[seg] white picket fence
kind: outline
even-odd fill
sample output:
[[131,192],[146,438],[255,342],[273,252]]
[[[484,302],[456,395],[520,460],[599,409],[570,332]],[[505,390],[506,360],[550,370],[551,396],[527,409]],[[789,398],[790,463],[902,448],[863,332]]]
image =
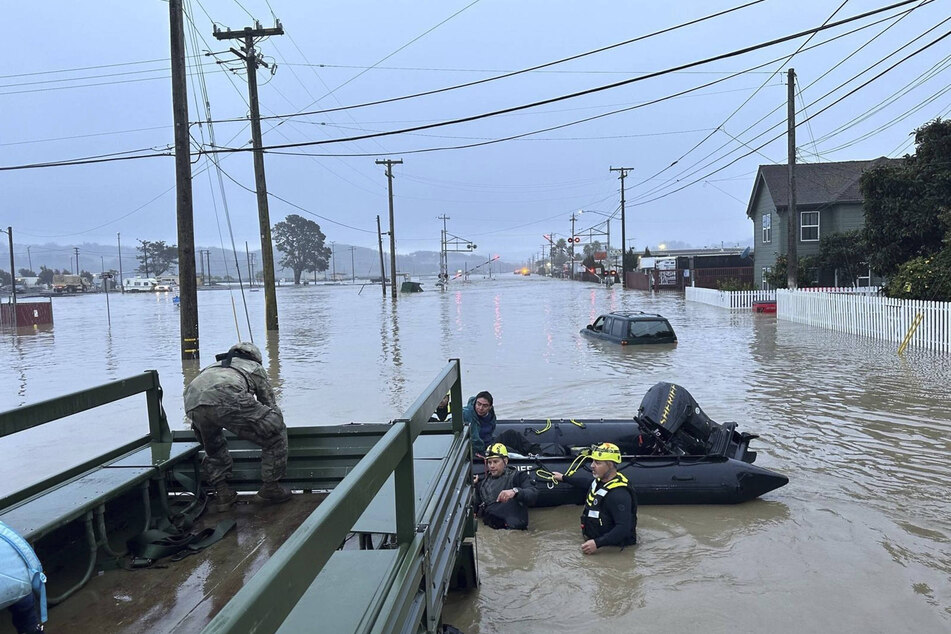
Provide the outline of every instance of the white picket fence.
[[926,301],[893,299],[879,296],[817,292],[778,290],[777,295],[777,318],[846,333],[899,343],[903,341],[917,315],[921,314],[922,320],[908,343],[909,347],[942,352],[951,352],[951,303]]
[[739,291],[721,291],[713,289],[690,287],[685,287],[685,300],[712,305],[731,310],[751,310],[753,302],[760,301],[772,301],[776,299],[776,292],[771,290]]
[[922,319],[908,342],[908,347],[951,353],[951,303],[892,299],[877,295],[879,287],[847,288],[808,288],[795,290],[727,292],[710,289],[687,287],[685,291],[686,300],[712,305],[731,310],[751,310],[753,302],[777,300],[777,318],[840,332],[901,343],[918,315]]

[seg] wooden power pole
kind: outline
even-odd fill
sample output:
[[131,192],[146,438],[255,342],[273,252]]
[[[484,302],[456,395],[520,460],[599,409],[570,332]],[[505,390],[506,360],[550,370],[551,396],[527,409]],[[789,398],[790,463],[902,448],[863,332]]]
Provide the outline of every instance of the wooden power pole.
[[246,62],[248,77],[249,103],[250,108],[254,165],[262,256],[262,262],[265,290],[266,330],[278,330],[278,316],[275,285],[274,264],[265,175],[256,76],[257,65],[270,68],[259,56],[254,46],[254,38],[260,38],[284,33],[279,20],[274,28],[262,28],[257,21],[254,28],[247,27],[239,31],[220,31],[215,26],[213,34],[217,40],[244,39],[244,45],[240,51],[232,48],[231,51]]
[[391,296],[393,300],[397,300],[396,273],[395,233],[394,216],[393,193],[393,188],[392,184],[393,180],[392,167],[395,164],[403,164],[402,159],[396,160],[387,159],[383,160],[376,160],[375,163],[386,165],[386,175],[388,179],[389,221],[389,231],[391,255]]
[[625,190],[624,181],[628,172],[634,168],[624,167],[614,168],[610,166],[610,171],[615,171],[620,172],[620,194],[621,216],[622,260],[621,258],[622,288],[626,288],[626,262],[625,258],[626,240],[625,196]]
[[382,294],[385,299],[386,296],[386,283],[385,279],[386,277],[385,272],[382,237],[380,216],[377,214],[376,221],[377,219],[378,232],[379,254],[381,270],[381,278]]
[[[181,356],[182,360],[198,360],[200,355],[195,252],[194,241],[192,182],[188,113],[182,0],[170,0],[170,46],[175,153],[177,232],[178,243]],[[120,272],[121,268],[121,252],[120,248]]]
[[795,69],[789,68],[787,75],[787,110],[788,194],[787,217],[787,285],[790,290],[798,287],[798,257],[797,248],[798,218],[796,198],[796,183],[795,174],[796,152],[795,129]]

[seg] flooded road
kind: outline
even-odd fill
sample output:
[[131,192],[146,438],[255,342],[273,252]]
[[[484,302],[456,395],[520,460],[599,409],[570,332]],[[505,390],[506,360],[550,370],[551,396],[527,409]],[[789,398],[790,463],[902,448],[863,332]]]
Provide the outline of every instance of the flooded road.
[[[315,286],[278,288],[281,332],[264,336],[263,291],[246,294],[254,340],[261,347],[289,426],[390,420],[403,412],[450,358],[461,358],[465,394],[490,389],[500,418],[630,417],[648,388],[660,380],[683,385],[715,421],[738,420],[741,430],[757,433],[758,464],[788,475],[791,483],[757,501],[732,507],[641,507],[636,547],[586,558],[580,553],[579,506],[533,510],[528,532],[478,531],[481,589],[449,597],[444,620],[468,633],[577,631],[597,624],[624,631],[651,626],[667,631],[698,627],[709,632],[747,631],[942,632],[951,630],[951,394],[951,358],[913,351],[898,357],[893,346],[755,315],[684,302],[682,294],[650,294],[562,281],[507,275],[499,279],[475,279],[440,293],[424,282],[425,293],[383,301],[379,286]],[[157,368],[165,390],[165,405],[173,429],[184,424],[180,394],[198,368],[179,361],[178,312],[169,295],[111,295],[108,327],[104,295],[54,299],[54,329],[18,335],[0,332],[0,409],[4,410]],[[100,439],[137,435],[147,429],[143,401],[113,404],[108,415],[83,416],[0,442],[5,491],[94,452]],[[676,346],[622,347],[584,340],[577,332],[599,314],[612,310],[658,311],[670,320],[680,339]],[[232,303],[237,306],[241,338],[249,337],[239,294],[223,290],[199,292],[202,366],[237,340]]]

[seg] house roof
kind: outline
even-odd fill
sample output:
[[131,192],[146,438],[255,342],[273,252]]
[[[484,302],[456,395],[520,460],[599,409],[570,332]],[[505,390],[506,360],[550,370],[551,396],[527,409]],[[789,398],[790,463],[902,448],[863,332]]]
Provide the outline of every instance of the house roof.
[[[900,164],[903,159],[892,159],[881,157],[873,160],[800,164],[796,165],[796,188],[797,206],[812,207],[836,203],[856,202],[861,203],[863,199],[860,189],[860,177],[865,170],[884,164]],[[765,194],[770,196],[777,210],[785,210],[788,205],[788,176],[786,163],[776,165],[760,165],[757,174],[747,210],[747,216],[752,218],[755,203],[761,190],[765,189]]]

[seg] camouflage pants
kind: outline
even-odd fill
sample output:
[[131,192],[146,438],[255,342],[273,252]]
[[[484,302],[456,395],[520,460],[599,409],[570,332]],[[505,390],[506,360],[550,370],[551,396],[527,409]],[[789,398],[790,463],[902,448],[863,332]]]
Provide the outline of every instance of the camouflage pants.
[[201,405],[188,413],[195,431],[206,453],[201,466],[207,481],[213,488],[231,476],[233,461],[222,429],[227,429],[241,439],[249,441],[261,447],[261,476],[264,483],[277,482],[286,472],[288,440],[282,413],[264,405],[249,394],[232,402],[215,406]]

